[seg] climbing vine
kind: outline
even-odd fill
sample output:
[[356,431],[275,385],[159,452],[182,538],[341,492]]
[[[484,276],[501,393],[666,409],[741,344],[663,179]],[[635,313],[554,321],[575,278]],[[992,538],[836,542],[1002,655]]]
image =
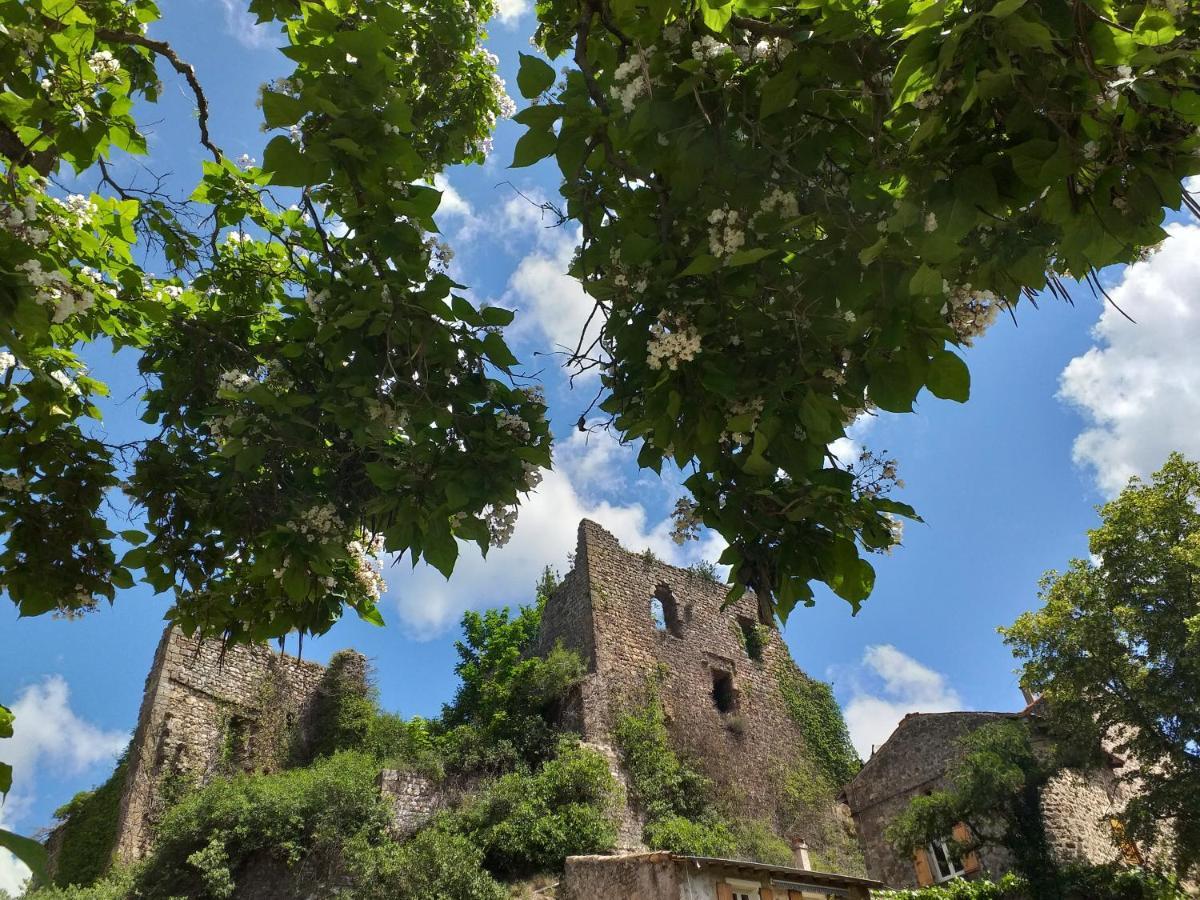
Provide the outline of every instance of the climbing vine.
[[792,665],[784,663],[777,668],[776,677],[787,710],[804,735],[806,746],[832,784],[838,786],[847,784],[863,765],[851,742],[845,721],[829,684],[809,678]]

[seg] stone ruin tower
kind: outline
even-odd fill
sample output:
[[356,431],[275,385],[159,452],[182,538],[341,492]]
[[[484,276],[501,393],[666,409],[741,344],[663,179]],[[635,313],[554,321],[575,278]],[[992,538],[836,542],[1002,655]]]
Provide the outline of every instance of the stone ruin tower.
[[150,851],[154,824],[172,798],[219,773],[246,771],[266,772],[278,770],[290,754],[303,754],[315,710],[334,677],[360,683],[365,691],[366,662],[358,653],[344,653],[336,670],[280,653],[260,644],[223,647],[220,641],[197,641],[169,627],[156,649],[127,762],[127,771],[119,808],[115,855],[120,862],[135,861]]
[[[581,732],[585,740],[605,748],[614,747],[613,729],[622,712],[645,701],[648,680],[656,679],[673,744],[715,781],[722,797],[736,815],[769,823],[784,838],[803,838],[827,871],[853,871],[862,867],[847,808],[837,800],[838,784],[821,776],[803,729],[785,701],[783,683],[811,684],[797,668],[776,628],[759,624],[757,599],[749,592],[728,608],[722,609],[728,587],[621,547],[616,538],[593,521],[580,523],[573,569],[546,603],[539,640],[541,653],[559,643],[582,654],[588,674],[566,712],[567,724]],[[787,798],[799,795],[806,801],[799,815]]]

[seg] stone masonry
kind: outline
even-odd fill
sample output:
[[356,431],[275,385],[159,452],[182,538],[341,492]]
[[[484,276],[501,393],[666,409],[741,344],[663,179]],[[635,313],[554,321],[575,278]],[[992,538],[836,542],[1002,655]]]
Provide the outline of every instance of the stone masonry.
[[[844,790],[864,853],[868,875],[896,887],[916,887],[919,879],[914,860],[895,853],[885,839],[886,828],[913,798],[950,786],[948,774],[960,753],[957,740],[967,733],[993,721],[1029,716],[1037,724],[1036,704],[1019,713],[989,712],[910,713]],[[1119,783],[1113,769],[1126,763],[1109,755],[1107,763],[1086,770],[1066,769],[1055,775],[1043,788],[1040,799],[1047,840],[1055,857],[1061,862],[1105,863],[1117,861],[1134,862],[1145,848],[1118,847],[1110,820],[1128,802],[1128,789]],[[985,848],[976,853],[983,877],[998,878],[1013,868],[1012,856],[1001,849]]]
[[[786,646],[775,629],[759,627],[757,599],[750,593],[723,610],[727,587],[621,547],[615,537],[592,521],[581,522],[573,568],[548,602],[543,613],[540,649],[545,653],[558,642],[581,653],[589,672],[567,714],[568,724],[582,732],[586,741],[608,748],[614,745],[612,730],[621,713],[645,700],[648,682],[657,677],[669,731],[676,748],[695,760],[741,817],[761,820],[781,831],[796,826],[782,819],[783,779],[809,756],[803,731],[789,713],[779,686],[780,670],[797,671]],[[848,821],[831,790],[801,827],[819,859],[844,864],[843,851],[850,842]],[[745,641],[748,630],[756,631],[761,649],[752,656]],[[663,627],[657,626],[651,604],[662,606]]]
[[[199,642],[169,627],[158,646],[149,676],[129,759],[128,773],[120,804],[115,857],[124,863],[139,859],[150,850],[154,823],[172,795],[221,773],[240,771],[273,771],[307,738],[311,713],[322,688],[326,670],[321,665],[274,652],[265,646],[224,646],[218,641]],[[339,677],[365,679],[365,660],[359,655],[342,666]]]

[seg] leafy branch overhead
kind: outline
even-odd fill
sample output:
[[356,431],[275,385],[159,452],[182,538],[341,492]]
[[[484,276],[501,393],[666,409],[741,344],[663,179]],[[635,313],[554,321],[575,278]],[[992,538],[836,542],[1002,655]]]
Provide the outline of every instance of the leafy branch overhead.
[[912,509],[857,487],[825,449],[858,417],[875,409],[908,413],[921,392],[965,402],[971,381],[961,353],[1001,314],[1041,290],[1065,299],[1065,280],[1081,279],[1099,290],[1098,268],[1137,260],[1164,239],[1163,210],[1191,203],[1180,182],[1200,170],[1200,13],[1195,4],[1136,0],[802,0],[778,5],[751,0],[548,0],[538,6],[540,46],[566,66],[556,89],[541,60],[523,57],[519,84],[533,104],[514,117],[528,129],[517,145],[514,166],[553,156],[561,170],[566,209],[584,233],[572,270],[594,300],[604,331],[572,357],[577,368],[601,367],[606,409],[623,437],[642,439],[641,465],[658,469],[668,460],[686,469],[695,506],[686,515],[723,535],[735,582],[773,600],[778,616],[813,598],[811,582],[822,581],[857,608],[873,587],[873,570],[861,555],[896,543],[891,516],[913,517]]

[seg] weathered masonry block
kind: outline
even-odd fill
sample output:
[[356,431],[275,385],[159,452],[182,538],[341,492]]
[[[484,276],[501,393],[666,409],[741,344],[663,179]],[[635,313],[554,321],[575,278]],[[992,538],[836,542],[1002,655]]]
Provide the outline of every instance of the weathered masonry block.
[[650,679],[656,680],[672,741],[715,781],[722,796],[744,818],[761,820],[782,832],[799,828],[820,859],[845,865],[844,851],[853,844],[847,811],[836,800],[836,785],[816,787],[808,794],[815,803],[803,822],[790,821],[780,805],[788,779],[812,768],[812,757],[803,730],[789,712],[780,687],[780,673],[799,673],[776,629],[759,625],[757,598],[749,593],[723,610],[727,586],[622,548],[614,536],[592,521],[581,522],[573,569],[546,604],[539,641],[541,653],[559,643],[582,654],[589,673],[566,713],[567,723],[596,745],[614,746],[613,730],[621,715],[644,700]]
[[418,773],[392,769],[384,769],[379,774],[377,782],[381,795],[390,802],[393,812],[391,831],[395,838],[402,839],[415,833],[446,805],[447,795],[436,782]]
[[[291,754],[302,750],[311,733],[312,714],[325,686],[325,667],[272,651],[268,646],[223,645],[218,641],[197,641],[170,627],[160,641],[149,676],[129,759],[128,773],[120,804],[115,852],[118,860],[126,863],[143,857],[151,848],[154,824],[166,806],[182,792],[217,775],[243,771],[269,772],[279,769]],[[339,678],[365,679],[365,660],[358,655],[340,668]]]

